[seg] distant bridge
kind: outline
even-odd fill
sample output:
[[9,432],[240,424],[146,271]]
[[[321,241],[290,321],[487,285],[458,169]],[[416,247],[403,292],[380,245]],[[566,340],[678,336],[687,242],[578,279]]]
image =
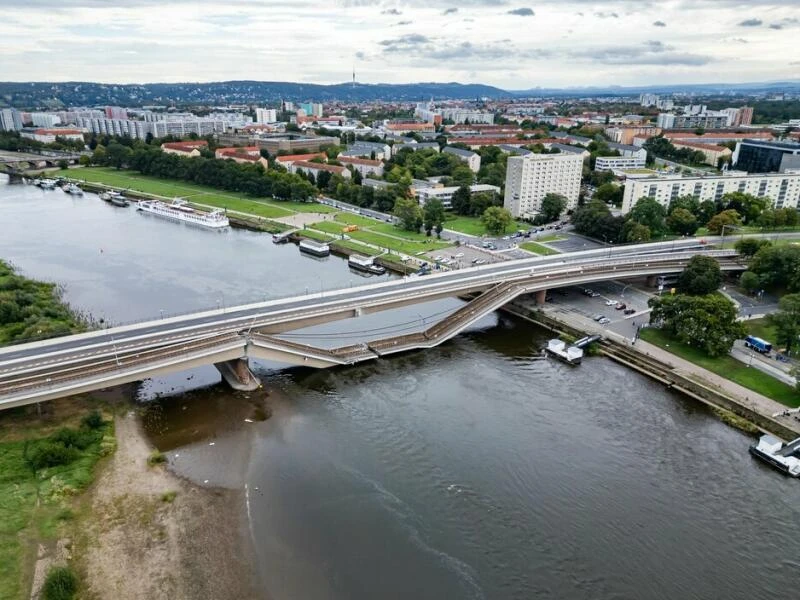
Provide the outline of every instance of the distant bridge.
[[[250,371],[247,360],[251,358],[319,368],[353,364],[404,351],[437,346],[521,294],[537,293],[537,301],[543,303],[547,289],[612,279],[651,276],[681,271],[694,254],[703,254],[718,259],[723,270],[740,270],[744,267],[733,250],[712,250],[699,245],[695,239],[671,243],[649,244],[514,261],[310,295],[306,295],[89,332],[0,349],[0,408],[17,406],[95,390],[202,365],[215,364],[225,378],[235,389],[255,389],[260,383]],[[299,343],[280,336],[293,330],[443,298],[462,296],[475,293],[474,299],[421,332],[386,337],[330,349]]]
[[68,164],[76,164],[80,158],[81,154],[76,153],[49,151],[43,151],[40,153],[20,152],[0,151],[0,172],[4,172],[13,178],[19,178],[25,170],[33,169],[50,168],[58,166],[61,161],[67,161]]

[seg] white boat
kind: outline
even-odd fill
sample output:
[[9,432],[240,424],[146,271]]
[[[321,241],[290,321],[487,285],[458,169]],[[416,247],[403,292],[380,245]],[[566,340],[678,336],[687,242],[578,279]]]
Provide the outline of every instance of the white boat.
[[145,200],[139,201],[137,210],[165,218],[216,229],[221,229],[229,226],[229,220],[222,210],[215,210],[207,213],[195,210],[188,206],[186,202],[177,198],[173,203],[169,204],[158,201]]
[[800,438],[786,444],[779,439],[769,434],[765,434],[760,437],[758,442],[750,446],[749,450],[752,455],[764,461],[783,473],[792,477],[800,477]]
[[327,257],[330,253],[330,248],[328,244],[318,242],[308,239],[302,239],[299,243],[299,251],[317,257]]
[[584,353],[582,348],[575,346],[569,346],[563,341],[559,339],[552,339],[548,341],[546,349],[548,353],[571,365],[576,365],[581,363]]
[[374,260],[373,257],[369,257],[353,254],[348,257],[348,266],[353,269],[376,275],[381,275],[385,274],[386,270],[383,266],[374,264]]
[[52,179],[41,179],[38,184],[42,189],[53,190],[56,186],[56,181]]
[[65,192],[70,194],[73,195],[83,195],[83,192],[79,186],[73,183],[70,183],[64,190]]

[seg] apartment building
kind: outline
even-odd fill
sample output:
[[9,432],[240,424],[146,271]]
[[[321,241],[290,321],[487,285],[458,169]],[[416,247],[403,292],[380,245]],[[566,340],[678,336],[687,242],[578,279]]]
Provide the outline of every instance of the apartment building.
[[257,146],[250,146],[246,147],[234,147],[218,148],[215,152],[215,158],[219,159],[230,160],[243,164],[260,164],[266,169],[270,168],[267,159],[263,158],[260,153],[260,148]]
[[533,154],[522,156],[509,156],[507,164],[504,205],[516,218],[532,218],[539,212],[542,200],[549,192],[563,195],[567,200],[567,210],[573,210],[577,205],[579,195],[583,162],[583,157],[578,154],[559,153],[561,154]]
[[273,123],[277,122],[277,109],[256,108],[256,122],[264,124],[265,123]]
[[480,170],[481,158],[479,154],[471,151],[449,146],[445,146],[440,152],[453,155],[463,162],[467,163],[470,170],[476,173]]
[[344,167],[351,166],[353,170],[359,172],[362,177],[372,174],[378,177],[382,177],[384,172],[384,167],[382,162],[377,160],[373,160],[354,157],[340,156],[337,159]]
[[201,141],[189,141],[165,143],[161,144],[161,149],[164,153],[177,155],[187,157],[197,157],[201,155],[200,150],[208,147],[208,143],[205,141]]
[[342,176],[345,179],[351,179],[351,172],[346,168],[342,166],[323,164],[325,163],[318,163],[302,161],[290,163],[289,168],[290,173],[296,173],[300,172],[313,174],[315,178],[322,172],[327,172],[333,174]]
[[68,140],[83,141],[83,132],[76,129],[52,129],[39,128],[30,130],[23,130],[20,136],[26,138],[45,143],[53,143],[59,138],[63,138]]
[[0,130],[5,131],[20,131],[23,127],[23,123],[21,115],[16,109],[0,109]]
[[[417,195],[419,202],[423,205],[428,201],[434,199],[439,199],[445,209],[452,209],[452,197],[459,188],[458,186],[438,187],[426,187],[418,190]],[[499,187],[486,184],[476,184],[469,187],[470,193],[472,195],[483,193],[499,194],[501,190]]]
[[749,174],[741,172],[730,172],[721,176],[697,177],[682,177],[678,176],[634,179],[630,179],[626,182],[622,208],[622,214],[628,213],[640,198],[646,197],[655,199],[666,208],[670,201],[680,196],[688,195],[696,197],[700,201],[717,201],[725,194],[733,192],[741,192],[764,198],[768,198],[772,201],[774,208],[797,208],[800,201],[800,174]]
[[672,142],[675,148],[682,149],[687,149],[700,152],[705,156],[704,163],[716,167],[721,158],[730,158],[732,154],[731,150],[727,147],[712,144],[700,143],[682,140],[677,140]]
[[646,158],[623,156],[610,156],[608,157],[597,157],[595,164],[595,171],[613,171],[631,169],[638,169],[645,168],[646,164]]

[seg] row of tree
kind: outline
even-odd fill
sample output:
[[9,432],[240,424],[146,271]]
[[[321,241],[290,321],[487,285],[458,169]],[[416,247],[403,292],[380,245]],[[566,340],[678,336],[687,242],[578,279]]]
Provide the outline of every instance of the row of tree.
[[710,234],[719,235],[726,227],[729,234],[737,227],[743,225],[770,228],[796,225],[798,221],[797,211],[787,208],[775,209],[771,207],[769,199],[740,192],[733,192],[724,195],[716,201],[708,200],[701,202],[694,196],[684,196],[673,199],[666,208],[654,198],[642,197],[625,217],[613,217],[605,201],[595,199],[576,210],[572,219],[577,232],[612,243],[643,242],[668,235],[691,236],[701,227],[706,227]]

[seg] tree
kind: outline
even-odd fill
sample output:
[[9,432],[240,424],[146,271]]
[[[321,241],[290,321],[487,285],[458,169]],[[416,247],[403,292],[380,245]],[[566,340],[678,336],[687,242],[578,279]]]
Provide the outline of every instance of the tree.
[[695,255],[689,261],[683,272],[679,275],[676,287],[682,293],[695,296],[710,294],[718,289],[722,282],[722,273],[718,262],[713,258],[701,255]]
[[607,204],[621,205],[623,199],[624,187],[611,183],[604,183],[596,189],[593,199],[601,201]]
[[116,142],[111,142],[106,150],[106,160],[109,165],[114,167],[120,169],[126,164],[132,153],[130,148]]
[[624,221],[623,217],[614,217],[605,203],[594,200],[580,207],[573,213],[571,221],[577,233],[608,242],[613,243],[624,239],[622,231]]
[[670,230],[675,233],[681,235],[690,236],[694,234],[698,227],[696,218],[688,209],[678,207],[674,209],[667,218],[667,224]]
[[482,222],[486,228],[487,232],[493,235],[498,235],[504,233],[508,226],[513,222],[513,218],[510,212],[504,208],[496,206],[491,206],[485,210],[481,217]]
[[63,170],[67,170],[69,168],[69,164],[67,160],[62,159],[58,161],[58,165],[59,169]]
[[746,334],[743,324],[737,320],[738,312],[732,302],[717,293],[700,296],[690,296],[682,294],[669,294],[649,299],[651,309],[650,322],[659,327],[683,343],[701,350],[712,357],[728,354],[735,340],[743,338]]
[[419,231],[421,225],[423,220],[422,211],[416,199],[405,197],[401,197],[396,200],[394,206],[394,216],[400,220],[400,225],[402,229],[410,231]]
[[716,206],[714,202],[710,200],[707,200],[700,203],[696,212],[692,211],[697,217],[699,226],[706,226],[716,213]]
[[779,310],[771,314],[767,318],[768,322],[775,328],[777,337],[775,341],[785,348],[788,352],[797,344],[798,336],[800,336],[800,294],[795,293],[783,296],[779,302]]
[[747,292],[752,294],[754,292],[760,287],[760,280],[758,276],[751,271],[746,271],[741,274],[740,279],[740,284]]
[[557,220],[566,207],[567,205],[567,199],[562,195],[554,193],[548,193],[542,200],[540,208],[540,213],[547,222]]
[[434,229],[442,225],[445,215],[442,203],[439,199],[435,199],[426,200],[423,210],[423,225],[424,229],[429,237]]
[[725,210],[716,215],[708,222],[707,227],[710,233],[718,235],[722,233],[724,227],[730,231],[732,229],[727,226],[737,226],[741,224],[741,220],[739,214],[736,210],[731,209],[729,210]]
[[[683,195],[675,198],[671,200],[668,206],[667,213],[670,214],[677,208],[682,208],[687,210],[693,215],[698,216],[700,204],[697,197],[690,195]],[[709,218],[716,212],[714,205],[712,203],[712,211]]]
[[625,242],[636,243],[643,243],[649,241],[651,237],[651,231],[647,226],[630,219],[624,224],[622,232],[623,239]]
[[628,215],[628,218],[648,227],[654,237],[659,237],[664,234],[666,230],[665,221],[666,212],[663,206],[657,200],[648,197],[644,197],[638,200]]
[[451,202],[451,204],[453,211],[460,215],[466,215],[470,214],[470,203],[471,195],[469,187],[465,186],[460,186],[454,193]]
[[794,246],[776,246],[766,245],[757,251],[750,262],[749,269],[758,275],[761,282],[761,286],[767,288],[785,289],[791,292],[800,292],[800,247]]
[[762,247],[771,245],[771,241],[755,238],[742,238],[736,242],[735,247],[736,251],[743,256],[749,258],[754,256]]
[[749,224],[756,222],[761,214],[769,205],[769,199],[759,197],[741,192],[732,192],[722,196],[721,201],[725,209],[732,209],[737,211],[742,217],[745,223]]

